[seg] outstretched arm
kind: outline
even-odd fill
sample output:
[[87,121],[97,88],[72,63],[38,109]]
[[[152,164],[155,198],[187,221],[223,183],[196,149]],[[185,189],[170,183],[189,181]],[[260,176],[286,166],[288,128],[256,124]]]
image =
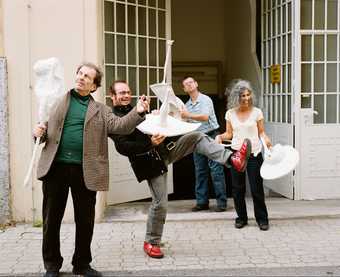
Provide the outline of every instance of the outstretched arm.
[[186,109],[184,109],[180,111],[180,112],[182,119],[189,120],[193,120],[198,121],[205,122],[209,120],[209,115],[205,114],[196,114],[188,112]]
[[231,140],[233,136],[233,129],[231,124],[230,121],[227,120],[226,123],[226,130],[225,132],[221,134],[216,136],[215,139],[216,142],[218,143],[222,143],[224,141]]
[[259,137],[264,139],[265,142],[268,148],[271,148],[272,146],[272,144],[268,136],[266,135],[264,127],[264,119],[261,119],[257,121],[258,133]]

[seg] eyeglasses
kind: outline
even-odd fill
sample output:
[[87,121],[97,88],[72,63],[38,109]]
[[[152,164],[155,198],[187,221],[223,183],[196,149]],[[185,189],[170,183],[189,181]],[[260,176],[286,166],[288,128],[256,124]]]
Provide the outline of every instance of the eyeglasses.
[[124,95],[131,95],[131,91],[117,91],[116,94],[119,95],[123,96]]

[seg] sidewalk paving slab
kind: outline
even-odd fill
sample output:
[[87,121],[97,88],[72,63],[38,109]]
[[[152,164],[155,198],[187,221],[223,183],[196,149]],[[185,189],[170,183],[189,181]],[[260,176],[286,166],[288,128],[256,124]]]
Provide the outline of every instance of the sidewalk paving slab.
[[[146,256],[142,249],[145,233],[146,217],[149,203],[139,202],[116,205],[108,208],[106,216],[101,223],[96,223],[92,245],[93,259],[92,266],[103,272],[105,276],[275,276],[340,276],[340,200],[295,201],[278,198],[268,198],[267,202],[270,219],[270,230],[265,232],[259,230],[254,219],[251,200],[247,199],[249,215],[249,225],[242,229],[235,229],[233,225],[234,212],[232,208],[225,212],[219,213],[207,211],[194,213],[190,210],[195,201],[169,201],[169,216],[165,226],[162,248],[165,253],[164,259],[153,259]],[[41,254],[41,244],[42,232],[41,228],[35,228],[28,224],[17,224],[17,226],[8,228],[0,234],[0,276],[41,276],[44,271]],[[61,276],[71,276],[71,262],[74,244],[75,224],[62,224],[61,233],[61,250],[64,260]],[[212,207],[216,204],[211,200]]]

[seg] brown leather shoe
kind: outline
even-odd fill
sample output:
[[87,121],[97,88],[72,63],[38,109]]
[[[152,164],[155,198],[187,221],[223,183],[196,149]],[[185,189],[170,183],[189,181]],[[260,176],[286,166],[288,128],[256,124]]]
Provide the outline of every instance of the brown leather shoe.
[[249,139],[245,139],[240,149],[232,154],[230,158],[230,162],[236,171],[243,172],[245,171],[249,157],[251,153],[251,143]]
[[159,246],[150,244],[151,243],[145,242],[144,243],[144,252],[149,256],[153,258],[157,258],[159,259],[164,257],[164,255]]
[[195,205],[192,209],[192,212],[196,212],[205,210],[209,210],[209,204],[199,204]]

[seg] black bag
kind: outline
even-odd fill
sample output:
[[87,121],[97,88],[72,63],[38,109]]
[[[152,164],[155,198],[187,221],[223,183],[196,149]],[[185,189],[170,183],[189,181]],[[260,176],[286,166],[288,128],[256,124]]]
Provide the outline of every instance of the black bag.
[[160,176],[168,171],[167,167],[159,154],[156,149],[153,149],[149,151],[144,153],[134,155],[132,160],[131,158],[130,162],[131,160],[131,165],[138,181],[138,182]]

